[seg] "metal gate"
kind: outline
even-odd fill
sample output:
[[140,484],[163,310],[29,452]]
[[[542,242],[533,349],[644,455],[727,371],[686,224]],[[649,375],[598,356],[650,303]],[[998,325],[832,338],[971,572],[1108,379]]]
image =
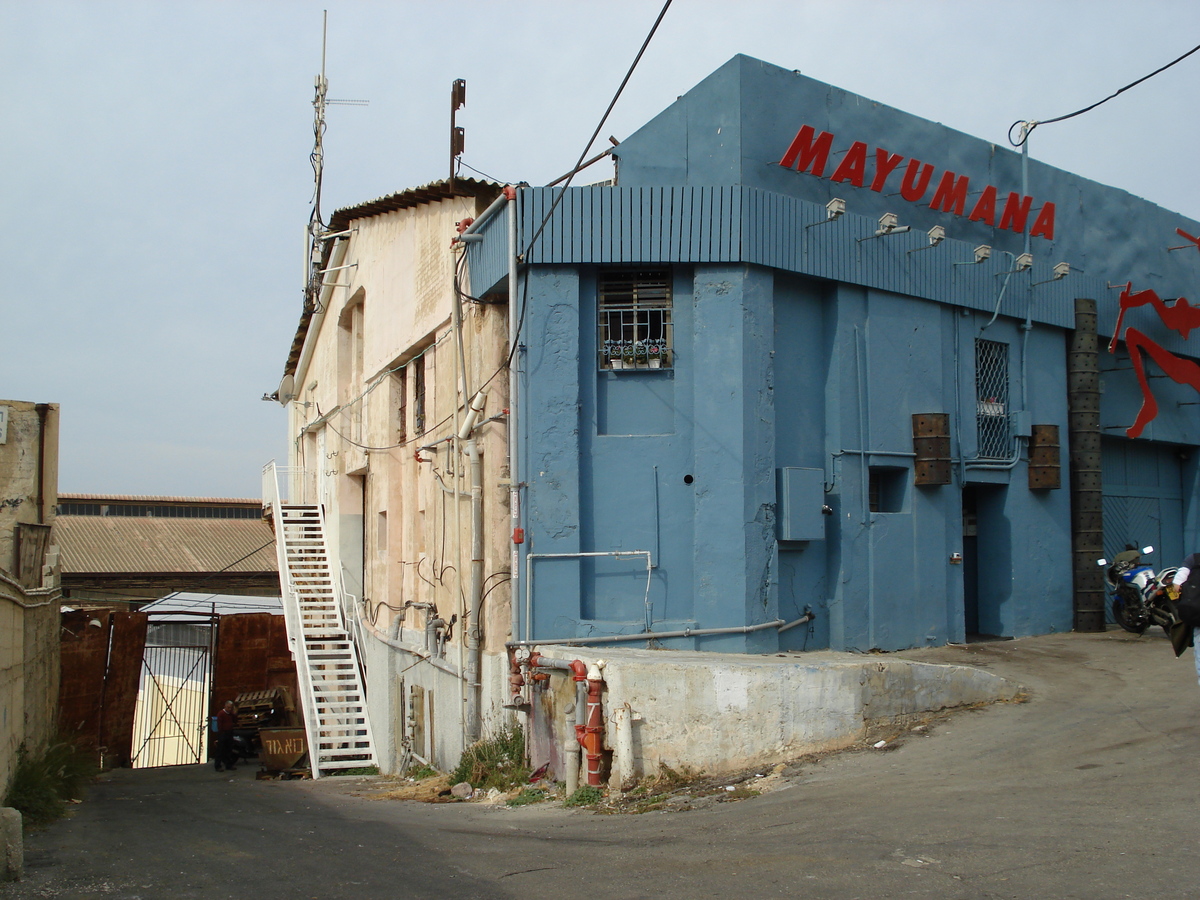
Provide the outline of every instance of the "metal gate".
[[133,728],[132,766],[136,768],[204,763],[207,759],[208,721],[212,683],[212,662],[219,617],[210,614],[160,612],[149,615]]
[[[1139,548],[1148,544],[1155,547],[1155,553],[1145,561],[1156,569],[1179,564],[1184,554],[1183,537],[1183,479],[1179,447],[1147,441],[1133,441],[1106,437],[1102,442],[1103,530],[1105,556],[1110,559],[1129,543]],[[1108,609],[1108,621],[1114,621]]]

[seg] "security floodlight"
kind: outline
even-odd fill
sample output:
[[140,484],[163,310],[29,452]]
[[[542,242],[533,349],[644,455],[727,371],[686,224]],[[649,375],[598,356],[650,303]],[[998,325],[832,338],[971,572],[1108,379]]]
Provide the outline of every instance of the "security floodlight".
[[858,239],[858,243],[882,237],[910,232],[910,226],[898,226],[898,218],[896,214],[892,213],[884,213],[879,220],[879,226],[874,235],[864,238]]
[[990,258],[992,248],[988,245],[978,245],[974,251],[974,259],[975,263],[982,263]]
[[827,217],[822,221],[805,226],[805,230],[835,221],[845,214],[846,206],[844,199],[838,198],[831,198],[825,206]]
[[1031,253],[1024,253],[1016,257],[1015,261],[1016,271],[1023,271],[1031,268],[1033,261],[1033,257]]
[[1058,263],[1053,267],[1054,279],[1057,280],[1064,278],[1070,273],[1070,266],[1068,262],[1063,261]]
[[939,225],[935,225],[927,231],[928,245],[908,250],[907,253],[910,254],[935,248],[945,240],[945,228]]

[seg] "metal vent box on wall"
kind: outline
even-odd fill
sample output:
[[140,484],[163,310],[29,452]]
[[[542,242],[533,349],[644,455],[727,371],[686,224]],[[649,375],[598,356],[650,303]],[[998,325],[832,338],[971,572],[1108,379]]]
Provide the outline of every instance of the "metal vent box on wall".
[[808,541],[825,539],[824,492],[824,473],[822,469],[810,468],[787,467],[777,469],[777,536],[779,541]]

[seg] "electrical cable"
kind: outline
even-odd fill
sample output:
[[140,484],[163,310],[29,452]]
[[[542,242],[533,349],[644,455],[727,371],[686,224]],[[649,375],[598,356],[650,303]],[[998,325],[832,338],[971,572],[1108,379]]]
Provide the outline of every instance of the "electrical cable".
[[[1045,120],[1017,121],[1010,126],[1008,133],[1009,142],[1015,147],[1021,147],[1026,141],[1034,129],[1040,125],[1054,123],[1069,119],[1090,111],[1180,62],[1200,50],[1199,44],[1171,62],[1119,89],[1105,98],[1077,111],[1068,114]],[[1017,126],[1028,126],[1019,140],[1013,140],[1012,133]]]
[[605,112],[580,156],[571,174],[567,179],[561,191],[557,194],[541,224],[525,248],[520,254],[521,259],[526,258],[529,252],[540,237],[578,170],[589,152],[627,84],[671,4],[673,0],[666,0],[659,14]]
[[458,166],[466,168],[498,184],[507,184],[512,182],[503,179],[499,179],[492,176],[477,169],[461,160],[461,157],[458,161]]
[[[524,260],[539,239],[562,199],[617,102],[671,4],[672,0],[666,1],[614,96],[562,188],[557,194],[535,233],[523,251],[518,254],[518,260]],[[487,387],[501,372],[510,368],[518,348],[528,303],[529,280],[526,276],[522,285],[521,308],[514,334],[514,338],[505,362],[493,372],[480,388]]]
[[196,589],[217,575],[222,573],[276,543],[274,537],[272,540],[216,571],[207,575],[192,585],[186,588],[182,588],[152,602],[160,602],[174,598],[183,593],[200,592]]

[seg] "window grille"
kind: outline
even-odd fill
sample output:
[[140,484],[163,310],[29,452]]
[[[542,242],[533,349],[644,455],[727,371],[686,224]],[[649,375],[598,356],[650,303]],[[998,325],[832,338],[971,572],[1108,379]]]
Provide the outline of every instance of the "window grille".
[[600,369],[619,370],[671,368],[673,352],[671,314],[672,298],[670,271],[665,270],[642,271],[603,271],[598,280],[598,365]]
[[978,457],[992,459],[1008,459],[1012,451],[1012,440],[1009,413],[1008,345],[1004,343],[975,339],[978,448]]

